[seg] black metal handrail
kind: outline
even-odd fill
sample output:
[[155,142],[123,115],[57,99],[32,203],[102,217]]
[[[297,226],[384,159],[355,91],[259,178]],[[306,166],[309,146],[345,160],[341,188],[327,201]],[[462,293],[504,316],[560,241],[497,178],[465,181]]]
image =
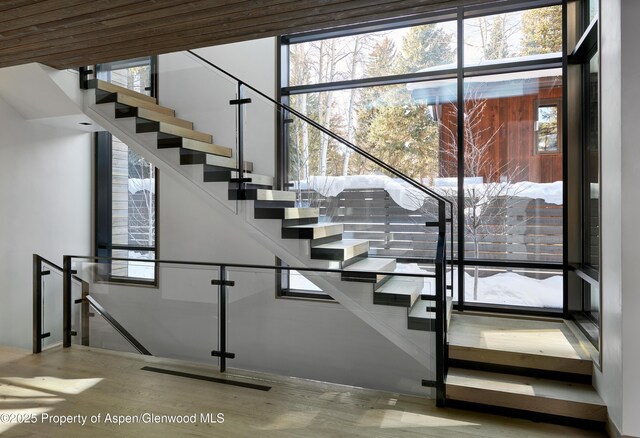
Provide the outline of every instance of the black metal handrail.
[[[43,315],[42,301],[44,296],[41,281],[44,275],[50,274],[42,269],[44,264],[64,275],[64,268],[37,254],[34,254],[32,266],[33,278],[33,292],[32,307],[33,311],[32,320],[33,325],[32,330],[32,349],[33,353],[40,353],[42,350],[42,340],[52,335],[49,333],[43,333],[43,325],[42,321]],[[79,283],[83,286],[83,292],[87,283],[75,275],[75,271],[71,271],[71,279]]]
[[187,50],[187,52],[213,68],[254,92],[278,107],[294,115],[330,137],[373,162],[387,171],[418,189],[428,194],[433,198],[452,205],[451,201],[420,183],[383,161],[360,148],[317,122],[285,104],[279,102],[218,66],[191,50]]
[[[89,283],[78,277],[72,267],[73,260],[108,261],[141,261],[137,259],[114,257],[90,256],[64,256],[63,268],[34,253],[34,296],[42,297],[42,292],[40,280],[43,274],[42,267],[43,262],[64,274],[63,298],[63,347],[71,347],[71,316],[72,312],[71,281],[76,280],[83,284],[83,297],[75,303],[83,305],[83,313],[87,314],[86,322],[87,326],[83,325],[83,345],[89,344],[84,342],[85,330],[88,331],[88,305],[92,306],[129,342],[141,353],[149,355],[149,351],[102,307],[89,293]],[[361,271],[365,274],[378,275],[391,275],[401,277],[435,278],[437,286],[435,295],[423,295],[423,298],[436,300],[436,379],[432,381],[423,380],[423,385],[435,387],[438,404],[441,405],[440,399],[444,400],[445,387],[444,382],[444,349],[446,345],[446,313],[444,280],[446,272],[446,251],[444,227],[439,228],[435,264],[436,274],[424,273]],[[228,268],[235,268],[257,270],[287,271],[316,272],[340,274],[352,272],[342,269],[318,268],[234,263],[153,259],[155,260],[143,260],[147,263],[212,267],[220,268],[220,280],[212,280],[212,284],[220,285],[221,304],[226,301],[227,287],[233,286],[234,282],[227,280],[225,273]],[[226,351],[226,331],[226,314],[221,313],[220,342],[220,350],[212,352],[212,356],[220,357],[220,370],[224,373],[227,358],[234,358],[234,354]],[[34,354],[41,352],[41,329],[42,304],[39,298],[34,300]],[[440,209],[440,214],[444,216],[444,209]]]
[[[330,137],[381,167],[385,170],[433,198],[439,202],[439,210],[445,210],[444,204],[448,204],[450,209],[451,259],[451,286],[453,294],[453,220],[453,202],[450,200],[420,183],[373,155],[360,148],[324,126],[287,105],[277,101],[244,81],[191,50],[187,50],[186,52],[231,79],[236,81],[238,90],[238,102],[242,101],[242,88],[243,86],[249,89],[282,110],[294,115]],[[242,139],[240,136],[239,141],[239,177],[241,182],[243,177],[243,163]],[[446,228],[446,213],[444,215],[439,213],[439,220],[444,222]],[[240,120],[242,117],[242,110],[238,104],[238,115]],[[242,132],[242,125],[239,119],[239,136]],[[459,294],[460,298],[464,294]]]
[[[116,257],[96,256],[66,255],[63,257],[69,257],[72,259],[102,261],[131,261],[157,264],[198,266],[221,267],[248,269],[261,269],[279,271],[289,271],[293,270],[303,272],[311,272],[334,273],[338,274],[347,273],[352,273],[354,272],[343,269],[285,266],[235,263],[197,261],[172,260],[152,259],[137,259]],[[363,271],[357,273],[375,275],[390,275],[402,277],[436,278],[436,274],[424,273],[425,274],[405,272],[379,271]],[[434,263],[439,261],[437,256]]]
[[152,354],[128,331],[114,318],[104,309],[102,305],[95,300],[92,296],[87,295],[85,298],[88,302],[103,318],[141,354],[151,356]]

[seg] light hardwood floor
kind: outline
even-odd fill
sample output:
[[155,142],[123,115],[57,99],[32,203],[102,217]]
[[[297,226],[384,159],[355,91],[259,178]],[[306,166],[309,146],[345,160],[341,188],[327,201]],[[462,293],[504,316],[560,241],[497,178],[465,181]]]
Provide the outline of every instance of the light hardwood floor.
[[[458,410],[435,408],[432,400],[384,392],[237,370],[233,370],[222,376],[207,366],[79,347],[64,350],[57,348],[35,356],[26,351],[0,347],[0,420],[4,414],[32,413],[54,415],[87,415],[86,425],[22,424],[0,423],[0,435],[10,437],[191,437],[489,437],[542,437],[603,436],[598,433],[558,426]],[[218,425],[198,421],[194,424],[107,424],[104,420],[107,413],[114,415],[139,415],[145,413],[173,415],[224,413],[224,422]],[[140,370],[146,365],[270,386],[269,392],[161,374]],[[90,416],[101,414],[101,421],[91,424]]]

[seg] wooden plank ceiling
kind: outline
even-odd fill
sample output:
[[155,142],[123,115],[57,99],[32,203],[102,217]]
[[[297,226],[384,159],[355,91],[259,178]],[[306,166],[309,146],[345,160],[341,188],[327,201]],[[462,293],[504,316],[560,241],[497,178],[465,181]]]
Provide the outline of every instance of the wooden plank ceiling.
[[0,2],[0,67],[38,62],[58,68],[66,68],[240,41],[264,37],[373,21],[391,17],[409,16],[464,3],[479,3],[487,0],[213,0],[191,1],[177,0],[8,0]]

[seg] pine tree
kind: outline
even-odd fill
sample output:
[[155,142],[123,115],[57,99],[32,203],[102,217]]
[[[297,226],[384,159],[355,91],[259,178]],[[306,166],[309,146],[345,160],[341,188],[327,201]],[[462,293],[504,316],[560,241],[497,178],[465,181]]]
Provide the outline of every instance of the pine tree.
[[424,25],[410,28],[408,32],[403,39],[402,49],[397,63],[396,70],[398,74],[415,72],[425,68],[453,63],[455,59],[455,51],[452,47],[452,41],[453,35],[440,28],[435,25]]
[[529,10],[523,13],[522,24],[521,56],[558,52],[562,52],[562,10],[560,5],[556,6]]

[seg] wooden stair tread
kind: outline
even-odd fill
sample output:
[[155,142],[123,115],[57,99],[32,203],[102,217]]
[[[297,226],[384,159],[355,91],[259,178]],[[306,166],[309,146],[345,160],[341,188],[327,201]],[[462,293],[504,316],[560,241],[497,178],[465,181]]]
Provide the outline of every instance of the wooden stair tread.
[[394,272],[396,265],[396,259],[382,258],[367,258],[352,264],[345,268],[345,270],[350,271],[390,272]]
[[476,315],[466,313],[462,314],[453,312],[449,334],[449,359],[540,370],[590,376],[594,370],[591,359],[575,349],[573,345],[575,338],[562,320],[524,318],[496,316]]
[[213,136],[209,134],[189,129],[169,123],[165,122],[158,122],[158,131],[162,133],[176,136],[194,140],[204,143],[209,144],[213,144]]
[[481,315],[454,313],[452,317],[452,328],[449,334],[449,344],[454,346],[489,349],[517,353],[541,355],[578,360],[582,359],[590,360],[589,356],[583,353],[581,348],[573,347],[577,340],[562,320],[553,321],[547,320],[524,319],[508,317],[494,317]]
[[424,286],[424,279],[420,277],[407,277],[391,276],[382,284],[377,287],[373,295],[373,304],[396,306],[411,308],[419,299],[421,290]]
[[395,276],[386,282],[375,291],[378,293],[400,295],[408,295],[416,298],[420,295],[424,282],[423,278],[417,277],[403,277]]
[[193,124],[192,122],[174,117],[158,112],[145,108],[138,108],[138,112],[137,117],[148,120],[165,123],[186,129],[193,130]]
[[155,112],[167,115],[175,118],[175,110],[161,106],[151,102],[134,97],[130,95],[118,92],[119,93],[110,93],[114,95],[111,101],[126,105],[133,107],[149,109]]
[[304,219],[317,219],[319,216],[319,208],[303,207],[282,207],[278,206],[276,207],[256,207],[254,213],[256,218],[269,219],[280,219],[286,221],[294,221]]
[[449,399],[549,414],[598,421],[606,421],[606,405],[591,385],[575,383],[567,383],[554,380],[541,379],[509,374],[496,373],[456,368],[450,368],[447,377],[447,398]]
[[325,222],[323,223],[317,223],[301,225],[296,225],[286,226],[286,228],[303,229],[311,228],[318,229],[316,228],[338,227],[343,228],[343,224],[339,223],[335,223]]
[[230,148],[200,141],[188,138],[182,138],[182,148],[194,151],[203,152],[208,154],[231,158],[233,153],[232,149]]
[[294,192],[277,190],[267,189],[246,189],[244,194],[246,200],[269,201],[282,201],[295,202],[296,198],[296,193]]
[[117,85],[113,83],[98,79],[90,79],[88,83],[89,88],[93,88],[112,93],[120,93],[128,95],[132,97],[152,103],[157,105],[157,99],[151,96]]
[[[219,170],[223,170],[237,171],[237,165],[238,163],[236,158],[230,157],[214,154],[206,153],[205,158],[205,164],[208,166],[213,166],[216,168],[222,168]],[[245,160],[244,165],[245,172],[253,172],[253,163]],[[223,149],[228,149],[229,153],[232,153],[231,149],[225,148]],[[224,148],[219,146],[215,146],[219,148]],[[217,171],[215,170],[207,170],[210,171]],[[223,151],[226,153],[228,151]]]
[[353,239],[343,239],[338,241],[319,245],[312,247],[315,249],[345,249],[354,247],[362,245],[369,244],[369,240]]
[[369,250],[370,243],[368,240],[352,239],[343,239],[332,242],[314,245],[312,243],[311,252],[311,259],[319,259],[341,261],[348,261],[360,256],[366,256]]
[[[249,184],[267,186],[273,187],[274,182],[274,178],[270,176],[252,173],[250,172],[245,172],[243,178],[251,179],[251,181],[246,183]],[[232,170],[231,173],[232,178],[239,178],[239,172],[236,170]]]

